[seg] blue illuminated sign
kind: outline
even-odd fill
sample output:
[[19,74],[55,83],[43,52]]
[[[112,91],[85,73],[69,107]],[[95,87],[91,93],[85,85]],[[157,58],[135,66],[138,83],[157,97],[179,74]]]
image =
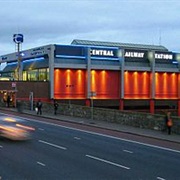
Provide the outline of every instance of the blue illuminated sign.
[[14,34],[13,37],[13,41],[17,44],[18,44],[23,42],[23,34]]

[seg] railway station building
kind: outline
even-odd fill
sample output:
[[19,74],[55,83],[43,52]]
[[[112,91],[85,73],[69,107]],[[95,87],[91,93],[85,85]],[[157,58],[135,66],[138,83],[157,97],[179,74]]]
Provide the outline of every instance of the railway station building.
[[[73,40],[70,45],[51,44],[26,50],[22,50],[18,55],[16,52],[0,56],[0,63],[6,63],[5,67],[1,72],[1,79],[0,84],[4,82],[3,78],[9,78],[9,82],[24,83],[29,82],[34,84],[41,83],[46,83],[48,87],[41,90],[46,92],[43,97],[34,97],[49,101],[55,99],[61,102],[69,102],[89,106],[91,105],[91,99],[93,98],[94,106],[100,107],[117,108],[121,110],[143,110],[152,113],[159,109],[174,109],[180,117],[180,53],[169,51],[166,47],[159,45],[150,45],[94,41],[82,40]],[[18,98],[30,98],[20,94]],[[19,74],[19,80],[16,75],[18,67]],[[16,57],[20,55],[20,60]]]

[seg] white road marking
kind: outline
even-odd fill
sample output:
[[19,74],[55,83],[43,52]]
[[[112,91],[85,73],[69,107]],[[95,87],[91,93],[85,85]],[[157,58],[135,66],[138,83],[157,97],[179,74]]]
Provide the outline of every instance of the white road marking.
[[[90,134],[98,135],[101,136],[110,138],[119,140],[132,143],[138,144],[146,146],[155,148],[159,149],[173,152],[178,153],[180,153],[180,151],[179,150],[169,149],[171,148],[166,148],[158,146],[145,143],[142,143],[137,141],[129,140],[122,138],[120,138],[108,135],[103,134],[90,131],[78,129],[78,128],[67,127],[67,126],[55,124],[54,123],[44,122],[33,119],[23,117],[24,120],[25,119],[31,121],[40,123],[45,124],[51,125],[59,127],[61,127],[72,130],[83,132]],[[9,114],[2,113],[1,114],[7,115]],[[15,116],[21,118],[23,118],[20,116]]]
[[43,163],[39,162],[36,163],[42,166],[47,166]]
[[130,168],[116,163],[103,159],[93,156],[89,155],[86,155],[86,157],[96,160],[106,163],[112,165],[122,168],[129,170]]
[[165,180],[165,179],[161,177],[157,177],[158,180]]
[[132,153],[134,152],[127,150],[123,150],[125,152],[133,154]]
[[78,137],[74,137],[74,139],[79,140],[80,140],[82,139]]
[[44,129],[42,128],[37,128],[41,131],[44,131]]
[[67,148],[54,144],[41,140],[38,141],[41,143],[43,143],[51,146],[54,147],[61,149],[66,150]]
[[113,139],[115,139],[123,141],[132,143],[137,144],[143,145],[145,146],[159,149],[173,152],[178,153],[180,153],[180,151],[179,150],[169,149],[171,148],[166,148],[158,146],[145,143],[143,143],[136,141],[126,139],[112,136],[111,135],[107,135],[103,134],[90,131],[80,129],[76,128],[69,127],[62,125],[53,124],[53,123],[44,122],[36,120],[30,120],[32,121],[42,123],[51,125],[60,127],[68,129],[82,132],[95,135],[101,136]]
[[2,148],[4,147],[0,145],[0,148]]

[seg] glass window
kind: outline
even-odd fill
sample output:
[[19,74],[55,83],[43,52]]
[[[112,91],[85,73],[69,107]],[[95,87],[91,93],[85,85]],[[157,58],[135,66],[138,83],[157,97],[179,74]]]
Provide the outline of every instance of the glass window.
[[23,81],[27,81],[27,71],[23,71]]
[[33,70],[23,71],[23,81],[49,81],[49,68],[45,68],[43,69],[39,69]]
[[27,81],[37,81],[38,79],[38,70],[30,70],[32,71],[28,71],[27,74]]
[[46,81],[47,79],[47,69],[39,69],[39,81]]
[[49,81],[49,68],[47,68],[47,81]]

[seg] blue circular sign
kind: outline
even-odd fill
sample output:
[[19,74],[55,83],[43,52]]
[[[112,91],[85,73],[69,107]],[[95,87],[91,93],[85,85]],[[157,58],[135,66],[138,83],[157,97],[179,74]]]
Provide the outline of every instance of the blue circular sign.
[[13,37],[13,41],[18,44],[23,42],[23,34],[14,34]]

